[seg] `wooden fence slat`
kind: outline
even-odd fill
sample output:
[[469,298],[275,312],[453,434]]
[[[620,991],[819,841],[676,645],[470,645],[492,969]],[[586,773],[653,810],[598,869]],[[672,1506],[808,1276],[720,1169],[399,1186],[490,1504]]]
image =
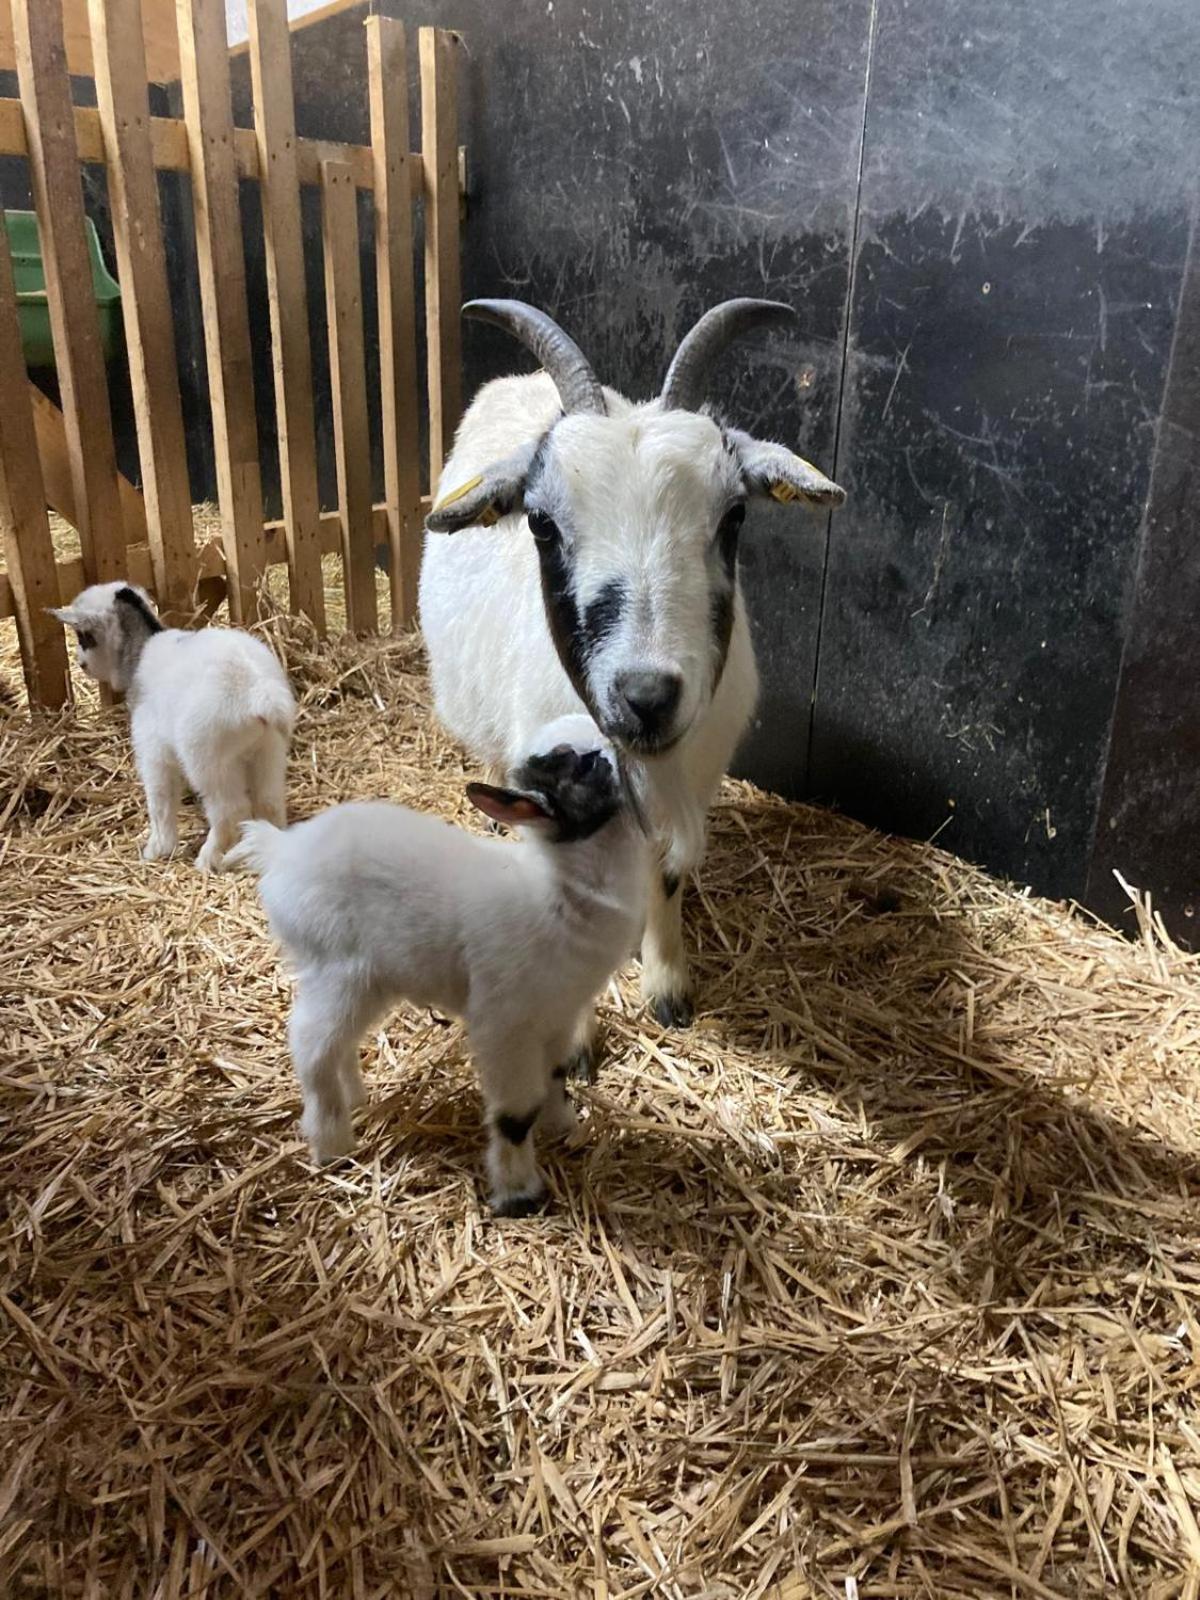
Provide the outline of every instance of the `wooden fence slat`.
[[126,540],[121,521],[108,390],[84,226],[83,197],[59,7],[44,0],[12,0],[20,93],[26,121],[31,182],[35,201],[59,385],[62,397],[84,571],[89,582],[111,581],[124,576]]
[[[27,390],[32,407],[36,443],[47,505],[78,530],[78,523],[64,415],[30,379]],[[127,546],[145,544],[148,539],[144,498],[135,485],[118,472],[117,478],[119,501]]]
[[167,280],[157,181],[149,137],[149,105],[140,0],[89,0],[96,88],[104,136],[115,248],[121,289],[128,360],[157,599],[168,615],[178,618],[190,611],[195,549],[190,490],[174,338],[175,316]]
[[375,575],[370,456],[356,191],[349,165],[327,161],[323,169],[322,210],[328,334],[347,622],[352,633],[375,632],[378,624]]
[[429,415],[430,487],[435,487],[461,414],[461,344],[460,335],[461,281],[459,251],[459,195],[456,86],[457,40],[447,29],[420,28],[420,61],[425,199],[425,280]]
[[409,139],[407,54],[404,26],[395,20],[376,16],[366,19],[372,146],[374,158],[374,200],[385,505],[388,513],[392,628],[409,626],[416,616],[422,535],[418,417],[418,389]]
[[291,609],[304,611],[323,633],[325,617],[319,541],[319,511],[313,392],[297,164],[290,47],[285,0],[248,0],[247,10],[271,324],[282,496],[288,536]]
[[15,613],[20,652],[30,704],[59,707],[69,699],[69,673],[64,630],[59,622],[47,615],[46,607],[58,604],[57,576],[28,390],[11,256],[3,212],[0,208],[0,395],[5,396],[0,408],[0,529]]
[[190,167],[218,487],[229,590],[230,615],[236,623],[251,620],[255,613],[255,586],[266,565],[262,493],[237,172],[233,149],[228,48],[223,7],[208,0],[180,0],[177,13],[183,101],[190,145]]

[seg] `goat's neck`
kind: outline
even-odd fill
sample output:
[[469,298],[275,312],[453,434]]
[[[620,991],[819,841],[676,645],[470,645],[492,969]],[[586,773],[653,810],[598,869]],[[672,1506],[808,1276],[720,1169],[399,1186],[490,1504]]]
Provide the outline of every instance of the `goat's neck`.
[[606,915],[628,916],[636,903],[645,874],[649,846],[629,817],[618,818],[582,842],[542,846],[552,870],[564,916],[590,927]]

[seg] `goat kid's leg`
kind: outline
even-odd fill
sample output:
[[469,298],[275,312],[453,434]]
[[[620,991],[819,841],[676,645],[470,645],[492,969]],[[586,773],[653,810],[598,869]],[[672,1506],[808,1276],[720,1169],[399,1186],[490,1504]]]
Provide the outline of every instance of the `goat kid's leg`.
[[316,973],[300,978],[289,1024],[289,1043],[304,1102],[300,1126],[314,1161],[321,1165],[351,1152],[355,1143],[350,1112],[366,1098],[357,1057],[358,1043],[374,1009],[369,999],[336,975]]
[[588,1007],[581,1015],[564,1048],[554,1053],[555,1077],[557,1081],[559,1067],[563,1067],[563,1078],[569,1078],[589,1084],[595,1083],[598,1077],[597,1058],[597,1021],[594,1007]]
[[289,750],[287,741],[276,729],[270,728],[265,731],[257,747],[248,760],[248,784],[252,815],[266,820],[281,828],[286,827],[286,781]]
[[223,870],[225,855],[237,840],[241,826],[251,815],[251,804],[244,763],[226,762],[207,775],[202,801],[211,828],[197,857],[197,866],[203,872],[219,872]]
[[547,1098],[549,1076],[544,1049],[523,1030],[520,1035],[472,1041],[483,1095],[488,1135],[487,1168],[491,1186],[490,1201],[496,1215],[508,1217],[528,1216],[541,1208],[547,1189],[536,1160],[534,1130]]
[[174,754],[162,744],[138,750],[138,767],[145,791],[151,830],[141,852],[145,860],[158,860],[169,856],[178,845],[178,812],[183,790],[183,775]]
[[641,947],[642,985],[643,998],[663,1027],[686,1027],[691,1023],[694,1013],[688,964],[683,942],[682,919],[683,881],[665,882],[663,874],[656,869],[653,874],[648,901],[647,919]]

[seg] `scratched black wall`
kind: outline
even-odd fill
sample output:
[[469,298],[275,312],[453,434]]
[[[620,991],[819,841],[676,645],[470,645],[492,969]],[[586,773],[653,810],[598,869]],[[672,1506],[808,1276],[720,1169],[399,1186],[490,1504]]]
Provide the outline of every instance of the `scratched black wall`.
[[[801,312],[796,335],[732,355],[713,394],[734,421],[792,443],[847,485],[848,507],[826,520],[777,509],[757,511],[747,531],[743,566],[765,689],[741,769],[782,792],[830,801],[884,828],[928,837],[1049,894],[1078,896],[1118,919],[1124,908],[1111,868],[1151,890],[1186,937],[1200,876],[1200,691],[1192,659],[1200,523],[1200,250],[1193,248],[1200,121],[1200,5],[1182,0],[659,0],[652,7],[584,0],[497,7],[492,0],[379,0],[378,10],[463,31],[462,126],[473,182],[462,261],[465,293],[517,295],[549,308],[581,342],[606,380],[638,396],[655,390],[679,333],[713,300],[744,293],[787,299]],[[363,6],[296,33],[293,46],[301,133],[366,138]],[[468,388],[523,361],[503,336],[471,325],[464,336]],[[307,197],[314,330],[321,342],[319,216]],[[333,500],[325,367],[317,350],[324,499]],[[261,258],[251,235],[250,263],[255,322],[266,330]],[[263,432],[273,427],[265,336],[258,382]],[[234,74],[243,120],[248,114],[244,61]]]

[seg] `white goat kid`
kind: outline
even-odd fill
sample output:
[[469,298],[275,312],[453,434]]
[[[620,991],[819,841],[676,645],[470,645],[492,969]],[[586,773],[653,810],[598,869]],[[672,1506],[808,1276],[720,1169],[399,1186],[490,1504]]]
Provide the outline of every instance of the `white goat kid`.
[[647,759],[662,870],[653,873],[642,956],[643,993],[662,1023],[687,1024],[693,1011],[680,921],[680,881],[703,855],[705,815],[754,709],[757,673],[737,571],[738,530],[753,494],[829,508],[843,501],[843,490],[788,449],[722,426],[700,408],[708,368],[733,336],[794,315],[786,305],[743,299],[713,308],[681,343],[659,398],[638,405],[601,386],[578,347],[544,314],[517,301],[473,301],[463,312],[503,326],[535,352],[545,372],[498,380],[481,388],[463,419],[430,516],[421,577],[420,610],[439,718],[476,758],[502,768],[524,747],[532,728],[551,717],[586,708],[616,745]]
[[643,921],[648,849],[635,803],[624,797],[614,754],[588,717],[562,718],[534,737],[508,788],[470,784],[467,796],[487,817],[528,832],[525,846],[467,833],[443,821],[383,802],[342,804],[284,832],[261,822],[248,823],[229,861],[260,873],[260,892],[273,933],[295,967],[296,993],[289,1026],[290,1048],[304,1098],[301,1127],[316,1162],[329,1161],[353,1149],[351,1111],[365,1099],[357,1046],[367,1029],[401,999],[465,1019],[485,1101],[493,1207],[503,1215],[525,1215],[539,1206],[545,1191],[534,1150],[533,1125],[552,1135],[574,1124],[563,1065],[586,1010],[635,945]]
[[79,665],[92,677],[128,695],[135,760],[146,795],[151,830],[141,853],[147,861],[169,856],[178,844],[177,818],[185,782],[202,802],[210,830],[196,860],[201,871],[220,871],[242,823],[254,815],[284,826],[286,818],[286,769],[296,705],[282,668],[264,643],[238,630],[207,628],[195,632],[164,628],[144,590],[121,581],[89,586],[69,606],[53,612],[76,633]]

